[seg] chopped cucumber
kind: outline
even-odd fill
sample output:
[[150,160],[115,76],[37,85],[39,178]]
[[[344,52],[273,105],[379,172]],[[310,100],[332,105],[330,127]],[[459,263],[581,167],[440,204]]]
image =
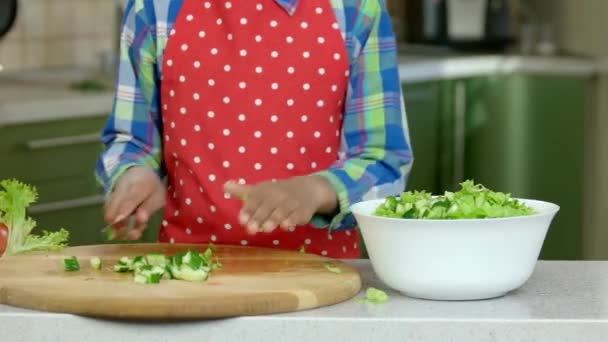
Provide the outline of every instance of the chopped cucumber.
[[207,280],[208,276],[208,271],[201,269],[193,269],[189,266],[184,264],[180,266],[170,266],[171,273],[174,278],[179,280],[183,280],[195,282]]
[[187,264],[191,269],[195,270],[201,268],[201,267],[203,263],[203,259],[197,252],[189,251],[186,255],[183,260],[183,263]]
[[138,263],[145,263],[145,261],[143,257],[141,256],[136,256],[133,260],[133,264]]
[[131,271],[136,271],[147,264],[147,263],[144,257],[140,256],[138,256],[133,259],[132,267],[131,265]]
[[116,272],[120,272],[122,273],[131,271],[130,267],[126,265],[121,264],[118,264],[114,265],[114,271]]
[[147,279],[144,275],[140,274],[135,274],[133,279],[135,283],[142,284],[146,284],[148,283]]
[[78,261],[76,257],[74,256],[67,258],[64,259],[64,270],[67,271],[76,271],[80,270],[80,266]]
[[190,262],[192,258],[192,254],[189,250],[188,252],[186,252],[184,256],[181,258],[182,262],[182,263],[186,263],[186,264],[190,263]]
[[140,268],[135,270],[134,277],[134,282],[138,283],[151,284],[155,284],[159,283],[161,278],[165,274],[165,269],[161,267],[149,265],[145,265]]
[[207,280],[211,271],[221,268],[221,264],[213,258],[213,250],[209,248],[203,253],[199,253],[195,251],[181,251],[170,257],[157,253],[152,253],[145,256],[138,256],[133,259],[125,256],[119,259],[118,263],[114,267],[115,272],[133,272],[134,282],[142,284],[152,284],[159,283],[161,279],[174,279],[195,282],[201,282]]
[[92,268],[96,270],[100,270],[102,265],[101,259],[98,257],[92,257],[90,260],[90,264]]
[[155,266],[159,266],[163,267],[167,265],[167,259],[163,254],[157,253],[153,253],[155,254],[150,254],[146,255],[145,260],[147,264]]
[[160,283],[161,275],[154,273],[147,275],[148,279],[148,283],[152,284],[156,284]]
[[119,260],[120,265],[121,264],[131,266],[133,264],[133,260],[125,256]]
[[104,237],[105,241],[110,241],[115,239],[116,235],[114,230],[110,224],[109,226],[107,226],[103,229],[102,230],[102,236]]

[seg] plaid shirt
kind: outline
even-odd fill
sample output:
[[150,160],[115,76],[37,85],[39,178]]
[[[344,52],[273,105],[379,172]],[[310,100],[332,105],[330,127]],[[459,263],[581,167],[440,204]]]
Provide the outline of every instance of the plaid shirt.
[[[337,230],[352,228],[356,225],[349,205],[362,200],[399,194],[404,188],[413,160],[399,78],[395,39],[390,20],[382,0],[330,0],[348,52],[351,73],[345,103],[341,148],[336,161],[329,169],[316,173],[327,179],[337,191],[340,211],[333,217],[314,217],[313,226]],[[163,56],[170,32],[184,0],[129,0],[123,24],[116,96],[112,112],[102,133],[102,141],[105,148],[97,163],[96,177],[107,193],[111,190],[118,177],[128,168],[135,165],[145,165],[156,171],[163,178],[165,174],[161,152],[162,121],[160,113],[159,87],[162,76]],[[297,8],[298,0],[273,0],[291,15]]]

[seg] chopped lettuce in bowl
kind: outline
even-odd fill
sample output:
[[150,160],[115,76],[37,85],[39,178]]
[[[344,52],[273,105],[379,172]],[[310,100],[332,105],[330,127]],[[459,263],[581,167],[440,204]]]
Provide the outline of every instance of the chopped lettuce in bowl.
[[383,203],[375,210],[374,216],[409,219],[469,219],[500,218],[533,215],[536,211],[519,200],[511,198],[510,194],[492,191],[480,184],[476,184],[470,180],[461,183],[461,189],[456,192],[446,192],[441,196],[433,196],[429,193],[424,191],[410,191],[402,193],[400,197],[387,197]]

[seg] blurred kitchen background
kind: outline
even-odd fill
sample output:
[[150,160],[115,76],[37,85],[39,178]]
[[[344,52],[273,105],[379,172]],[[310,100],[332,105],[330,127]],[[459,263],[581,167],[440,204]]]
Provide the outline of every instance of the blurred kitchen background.
[[[392,17],[399,42],[401,76],[416,161],[407,188],[438,192],[454,189],[460,181],[471,178],[495,190],[510,192],[515,196],[551,201],[561,205],[561,210],[550,229],[541,257],[545,259],[608,259],[608,36],[608,0],[385,0]],[[67,228],[72,231],[72,244],[101,243],[102,199],[93,177],[93,167],[100,148],[99,133],[112,103],[112,89],[123,0],[19,0],[14,23],[9,26],[14,0],[0,0],[0,32],[8,30],[0,40],[0,178],[16,177],[37,187],[40,193],[39,202],[30,212],[43,229]],[[153,241],[157,230],[149,229],[145,239]]]

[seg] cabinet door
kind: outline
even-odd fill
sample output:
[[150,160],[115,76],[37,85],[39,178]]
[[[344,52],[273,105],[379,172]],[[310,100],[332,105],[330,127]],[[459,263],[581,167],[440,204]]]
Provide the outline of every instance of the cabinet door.
[[437,158],[438,158],[438,193],[442,194],[446,191],[455,191],[459,189],[459,185],[466,177],[465,162],[466,142],[467,90],[466,88],[467,80],[460,79],[441,81],[441,110],[439,114],[439,134]]
[[[0,165],[0,178],[18,178],[22,181],[35,185],[47,183],[60,179],[69,179],[92,175],[96,159],[101,149],[100,133],[106,120],[104,115],[94,117],[5,126],[0,129],[1,136],[0,145]],[[47,201],[46,197],[40,200]]]
[[439,146],[439,124],[441,109],[441,87],[439,82],[423,82],[423,83],[403,84],[405,104],[410,135],[411,148],[413,149],[414,159],[413,167],[410,174],[407,184],[407,190],[423,190],[435,192],[438,190],[439,170],[439,162],[438,158]]
[[[63,227],[70,232],[70,245],[77,245],[103,243],[104,239],[100,231],[105,225],[103,218],[103,197],[94,177],[95,162],[101,151],[99,136],[107,115],[101,115],[96,117],[7,126],[0,128],[0,179],[14,178],[36,187],[39,195],[38,201],[29,208],[28,214],[36,221],[37,225],[34,232],[39,233],[43,230],[53,231]],[[160,219],[159,213],[152,219],[143,239],[147,242],[156,240]]]
[[494,189],[511,193],[516,197],[549,201],[560,205],[561,209],[550,228],[541,255],[542,259],[577,259],[581,257],[582,237],[583,125],[586,110],[585,105],[586,83],[584,79],[554,76],[524,75],[508,75],[467,80],[467,121],[465,145],[465,176]]

